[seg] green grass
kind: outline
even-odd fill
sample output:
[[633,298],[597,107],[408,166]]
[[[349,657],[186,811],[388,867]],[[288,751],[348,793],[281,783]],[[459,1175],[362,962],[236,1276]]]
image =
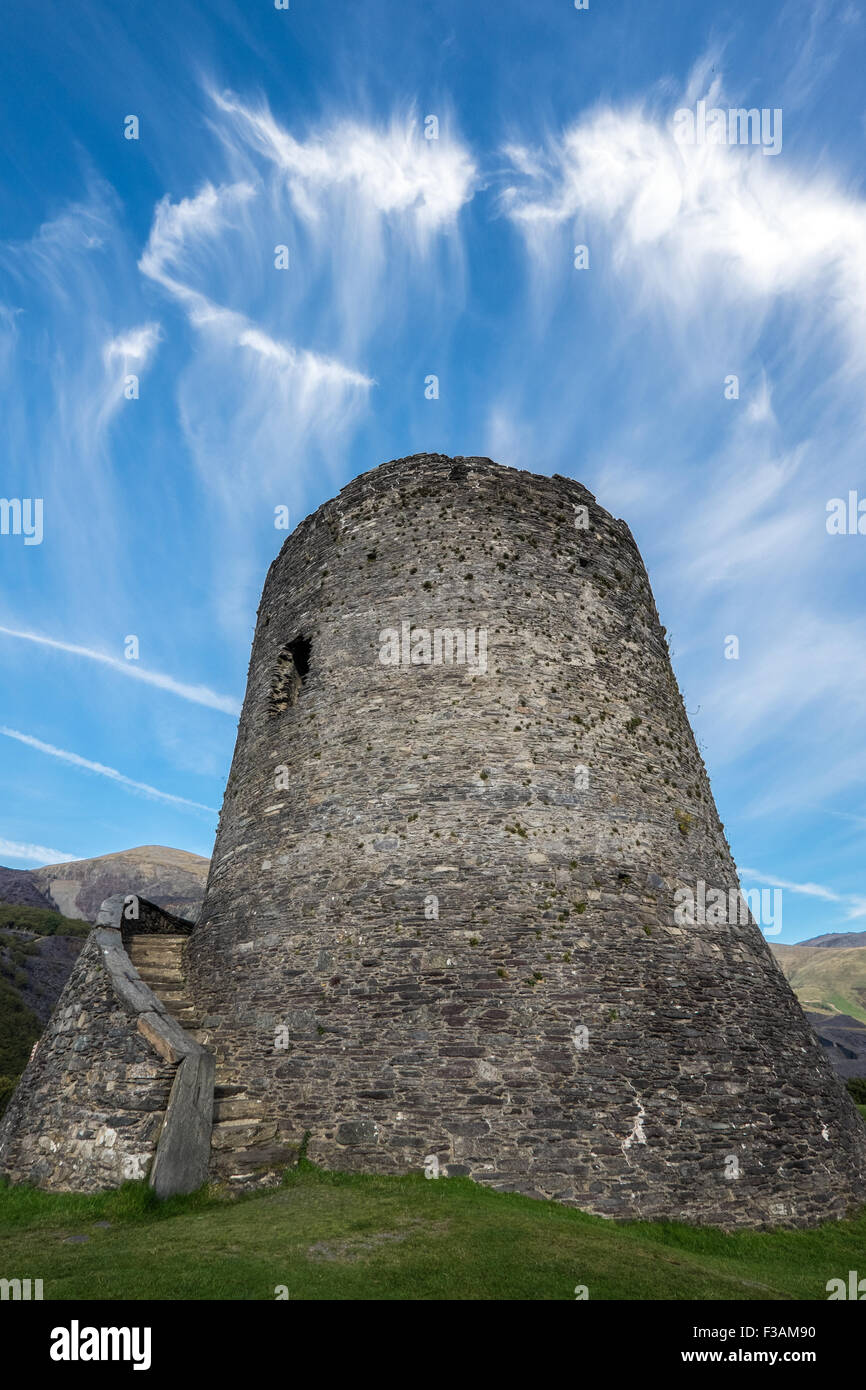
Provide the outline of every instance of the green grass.
[[[286,1286],[291,1300],[573,1300],[577,1284],[587,1286],[590,1299],[660,1300],[771,1300],[826,1299],[826,1282],[862,1265],[866,1238],[866,1216],[808,1231],[726,1233],[670,1223],[613,1223],[559,1205],[495,1192],[463,1179],[426,1180],[422,1175],[392,1178],[324,1173],[304,1163],[276,1191],[239,1198],[206,1191],[158,1204],[144,1184],[130,1182],[116,1192],[90,1197],[45,1193],[31,1188],[0,1186],[0,1276],[44,1279],[45,1299],[273,1300],[277,1286]],[[69,1243],[72,1235],[87,1235],[85,1243]]]

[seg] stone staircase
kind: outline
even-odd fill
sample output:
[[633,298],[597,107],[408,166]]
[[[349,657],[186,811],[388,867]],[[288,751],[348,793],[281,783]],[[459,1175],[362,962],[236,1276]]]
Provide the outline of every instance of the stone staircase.
[[[237,1084],[218,1055],[216,1065],[210,1175],[211,1180],[244,1187],[276,1185],[281,1170],[295,1161],[298,1150],[286,1128],[264,1115],[262,1101]],[[142,980],[165,1005],[167,1010],[192,1038],[207,1048],[211,1042],[211,1034],[200,1019],[186,984],[184,949],[188,937],[181,935],[149,934],[132,936],[128,946],[129,957]]]
[[192,1001],[187,993],[183,963],[183,950],[186,939],[183,935],[154,935],[133,935],[127,947],[129,957],[142,979],[166,1006],[167,1010],[181,1026],[199,1041],[198,1026]]

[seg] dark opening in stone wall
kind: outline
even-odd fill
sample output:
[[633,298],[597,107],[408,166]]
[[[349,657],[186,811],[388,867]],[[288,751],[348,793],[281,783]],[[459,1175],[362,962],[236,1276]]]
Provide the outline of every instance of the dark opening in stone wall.
[[283,647],[278,656],[270,691],[269,710],[271,714],[281,713],[296,703],[309,668],[311,641],[300,635]]

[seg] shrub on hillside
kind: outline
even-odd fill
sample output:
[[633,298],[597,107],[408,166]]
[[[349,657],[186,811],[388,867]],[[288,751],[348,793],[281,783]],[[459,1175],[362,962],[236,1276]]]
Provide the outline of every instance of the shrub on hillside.
[[32,932],[39,935],[87,936],[92,925],[78,919],[70,919],[57,912],[41,908],[4,902],[0,902],[0,928],[13,929]]
[[23,1003],[15,990],[4,977],[0,977],[0,1075],[7,1077],[17,1077],[23,1070],[28,1060],[33,1044],[42,1034],[42,1026],[36,1016]]
[[0,1116],[2,1116],[18,1082],[19,1076],[12,1077],[0,1075]]

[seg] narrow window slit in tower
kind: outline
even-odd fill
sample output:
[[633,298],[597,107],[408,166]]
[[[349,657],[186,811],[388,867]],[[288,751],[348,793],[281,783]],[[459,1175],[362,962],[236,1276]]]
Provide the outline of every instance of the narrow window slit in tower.
[[272,714],[280,713],[296,703],[308,671],[311,648],[311,640],[300,635],[283,647],[278,656],[270,690],[269,711]]

